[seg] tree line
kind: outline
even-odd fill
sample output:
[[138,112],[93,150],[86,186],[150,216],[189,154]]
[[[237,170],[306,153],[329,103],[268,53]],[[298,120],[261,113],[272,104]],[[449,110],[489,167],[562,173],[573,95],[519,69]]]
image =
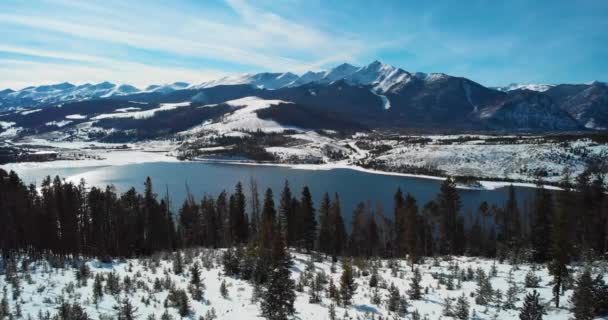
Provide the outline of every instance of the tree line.
[[232,193],[224,191],[217,196],[205,195],[199,201],[189,192],[177,213],[172,213],[169,196],[159,197],[154,191],[150,177],[145,180],[143,194],[132,188],[120,195],[113,186],[87,188],[83,180],[78,184],[48,177],[43,180],[40,189],[33,185],[26,186],[16,173],[0,170],[0,248],[5,258],[18,251],[33,254],[81,255],[101,257],[129,257],[149,254],[156,251],[198,246],[218,248],[247,245],[267,235],[269,222],[283,237],[287,246],[309,251],[317,251],[336,258],[340,256],[373,257],[407,257],[413,264],[422,257],[438,255],[463,255],[506,258],[513,257],[540,263],[551,262],[557,265],[569,264],[570,260],[604,255],[608,247],[608,201],[603,175],[588,170],[573,179],[565,178],[558,193],[539,186],[531,202],[520,206],[513,186],[509,187],[507,201],[500,207],[483,201],[475,212],[463,212],[455,182],[449,178],[442,183],[435,199],[420,206],[414,196],[399,189],[395,192],[392,212],[386,213],[382,207],[366,202],[359,203],[352,212],[350,233],[345,225],[339,195],[326,193],[316,205],[307,186],[297,193],[286,180],[275,206],[273,191],[268,187],[261,196],[256,182],[251,179],[246,192],[242,182],[237,183]]

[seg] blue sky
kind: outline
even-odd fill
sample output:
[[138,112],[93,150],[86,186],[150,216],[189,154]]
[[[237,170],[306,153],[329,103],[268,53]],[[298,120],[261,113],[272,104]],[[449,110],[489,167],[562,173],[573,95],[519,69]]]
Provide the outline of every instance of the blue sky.
[[297,73],[328,68],[344,62],[361,65],[377,59],[409,71],[440,72],[466,77],[486,85],[501,85],[513,82],[528,83],[572,83],[608,80],[608,0],[555,1],[489,1],[404,1],[261,0],[149,1],[89,1],[55,0],[33,1],[1,0],[0,8],[0,88],[10,87],[16,89],[29,85],[67,81],[75,83],[110,81],[140,86],[177,81],[200,82],[235,73],[267,71],[292,71]]

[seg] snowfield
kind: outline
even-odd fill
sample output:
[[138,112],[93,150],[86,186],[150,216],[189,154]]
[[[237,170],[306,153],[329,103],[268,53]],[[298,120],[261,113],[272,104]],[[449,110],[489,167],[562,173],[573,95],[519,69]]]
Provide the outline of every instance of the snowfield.
[[[19,308],[23,318],[36,318],[40,312],[56,313],[61,301],[77,303],[83,307],[91,318],[97,319],[117,316],[114,307],[127,297],[134,305],[139,319],[159,318],[165,312],[180,320],[177,308],[165,305],[170,287],[188,290],[192,265],[196,262],[202,267],[201,278],[204,285],[204,301],[196,301],[189,295],[191,320],[214,312],[218,319],[260,319],[261,312],[251,283],[224,274],[221,262],[222,249],[190,249],[182,252],[184,266],[182,274],[175,274],[171,258],[175,254],[163,253],[148,258],[116,260],[112,263],[103,263],[97,260],[85,261],[90,270],[90,274],[85,282],[76,280],[76,271],[83,260],[48,263],[39,261],[18,263],[18,271],[15,278],[0,273],[0,287],[6,288],[9,309],[14,312]],[[523,298],[533,288],[525,288],[524,281],[526,274],[530,272],[540,278],[538,291],[546,311],[545,319],[568,319],[572,317],[570,299],[573,290],[568,289],[561,298],[562,307],[556,310],[550,302],[552,294],[548,272],[544,266],[503,262],[467,257],[441,257],[428,260],[417,266],[421,274],[422,297],[419,301],[410,299],[408,294],[413,275],[410,265],[403,260],[355,260],[354,272],[357,290],[349,307],[335,306],[337,318],[359,319],[386,318],[394,319],[397,313],[388,311],[387,304],[391,284],[395,285],[406,302],[406,314],[399,317],[409,319],[414,311],[429,319],[454,319],[443,314],[446,298],[456,298],[464,295],[470,304],[469,317],[476,319],[517,319]],[[295,305],[297,319],[329,319],[329,310],[334,301],[328,297],[328,282],[323,285],[320,303],[309,303],[308,279],[315,274],[323,274],[339,288],[342,263],[333,264],[329,260],[316,256],[292,252],[294,265],[291,269],[291,277],[301,289],[297,294]],[[493,291],[502,293],[502,299],[491,299],[488,305],[480,305],[475,302],[477,286],[475,278],[480,271],[489,276]],[[94,277],[99,274],[106,278],[111,274],[118,277],[120,283],[119,292],[108,292],[107,281],[103,280],[104,294],[96,303],[93,294]],[[504,303],[508,289],[510,276],[515,286],[516,300],[514,309],[505,308]],[[602,273],[608,280],[607,265],[598,263],[592,266],[595,274]],[[371,288],[369,282],[375,266],[379,280],[376,288]],[[225,297],[219,292],[223,280],[229,294]],[[581,266],[573,266],[573,274],[580,270]]]
[[129,111],[137,108],[127,108],[117,109],[118,113],[103,114],[93,117],[92,120],[98,120],[112,118],[124,118],[143,119],[152,117],[157,112],[161,111],[172,110],[181,107],[189,106],[191,102],[184,102],[180,103],[171,103],[161,104],[160,107],[152,109],[141,111]]
[[267,100],[256,97],[246,97],[241,99],[231,100],[224,103],[228,105],[241,108],[225,116],[219,122],[212,122],[204,124],[200,129],[204,131],[215,131],[222,134],[240,130],[251,131],[255,131],[260,130],[264,132],[282,132],[286,130],[299,130],[295,128],[283,126],[275,121],[262,119],[257,116],[256,111],[267,108],[271,106],[290,102],[278,100]]

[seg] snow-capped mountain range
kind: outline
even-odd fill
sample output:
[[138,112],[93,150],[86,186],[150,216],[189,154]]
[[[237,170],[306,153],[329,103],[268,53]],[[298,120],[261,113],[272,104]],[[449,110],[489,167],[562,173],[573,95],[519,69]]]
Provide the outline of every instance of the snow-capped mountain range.
[[140,89],[128,84],[117,84],[106,82],[91,84],[75,85],[67,82],[51,85],[32,86],[17,91],[6,89],[0,92],[0,109],[15,107],[33,107],[75,101],[122,96],[138,93],[149,93],[153,92],[168,93],[176,90],[209,88],[220,85],[236,85],[247,84],[256,88],[273,90],[288,87],[295,87],[311,83],[329,83],[341,80],[354,85],[369,85],[373,87],[374,91],[381,94],[386,92],[397,83],[406,83],[413,78],[417,78],[432,81],[447,75],[441,74],[411,73],[399,68],[378,61],[374,61],[368,65],[361,67],[355,66],[345,63],[329,70],[316,72],[310,71],[300,75],[289,72],[281,73],[260,73],[229,76],[196,84],[182,82],[160,85],[151,85],[143,89]]
[[[608,86],[604,83],[547,85],[515,84],[499,88],[488,88],[468,79],[440,73],[411,72],[378,61],[359,67],[345,63],[325,71],[310,71],[300,75],[292,73],[262,73],[231,76],[195,84],[180,82],[162,85],[154,85],[141,89],[125,84],[106,83],[77,85],[67,83],[30,87],[16,91],[8,89],[0,92],[0,110],[12,110],[19,114],[4,118],[26,127],[44,126],[48,123],[66,124],[67,119],[58,116],[57,107],[44,113],[29,114],[34,110],[60,105],[67,105],[62,109],[73,109],[72,113],[94,117],[99,116],[95,108],[101,108],[105,111],[141,107],[124,103],[147,103],[150,109],[161,103],[190,103],[200,105],[222,105],[229,101],[250,97],[283,101],[291,107],[274,107],[260,112],[269,119],[281,119],[284,125],[319,129],[410,128],[461,130],[555,131],[574,130],[606,130],[608,126]],[[221,112],[216,109],[197,116],[205,119],[235,110],[224,106]],[[176,122],[165,121],[161,127],[169,129]],[[84,105],[91,106],[92,110],[79,110]],[[123,124],[123,129],[131,128],[132,124]],[[72,126],[80,122],[70,118]],[[87,102],[68,107],[69,103]],[[186,124],[196,123],[192,117]],[[116,121],[108,126],[117,126]]]

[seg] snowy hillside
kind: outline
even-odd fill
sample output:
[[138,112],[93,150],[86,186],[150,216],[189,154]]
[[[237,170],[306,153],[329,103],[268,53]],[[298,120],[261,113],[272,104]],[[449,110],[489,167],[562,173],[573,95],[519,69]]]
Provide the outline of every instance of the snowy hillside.
[[[46,262],[20,262],[14,273],[9,270],[0,276],[0,287],[4,288],[3,297],[11,314],[26,318],[35,318],[46,313],[56,314],[62,304],[79,306],[93,319],[114,319],[127,299],[138,319],[181,319],[180,312],[192,319],[260,319],[259,295],[263,288],[255,288],[251,283],[225,274],[222,267],[222,250],[193,249],[181,252],[182,265],[176,263],[176,254],[167,253],[139,259],[116,260],[112,263],[103,263],[97,260],[52,261],[52,265]],[[540,293],[540,301],[546,311],[545,319],[568,319],[572,317],[570,298],[572,290],[568,289],[562,297],[563,305],[558,309],[550,304],[552,293],[547,270],[544,266],[493,261],[479,258],[462,257],[429,259],[416,267],[420,273],[421,298],[414,299],[411,292],[414,274],[405,260],[355,260],[354,274],[357,287],[351,305],[347,307],[339,306],[329,297],[330,281],[339,288],[342,270],[341,263],[332,264],[329,260],[293,252],[294,265],[291,269],[291,277],[296,283],[296,319],[332,319],[331,312],[335,314],[334,319],[414,318],[416,314],[424,319],[454,319],[466,313],[466,318],[483,319],[518,319],[524,296],[534,290]],[[195,299],[190,284],[194,263],[201,269],[202,299]],[[309,302],[314,278],[320,279],[320,302]],[[592,270],[594,274],[608,274],[606,264],[595,264]],[[538,287],[533,289],[531,280],[539,281]],[[488,278],[490,286],[482,289],[479,284],[485,284]],[[459,300],[468,304],[468,310],[464,310]],[[577,277],[579,268],[575,267],[571,273]],[[449,304],[451,308],[445,307],[448,299],[452,300]],[[185,292],[186,300],[178,299]],[[186,301],[187,309],[181,306]],[[450,310],[456,314],[447,315]]]
[[[281,100],[266,100],[256,97],[246,97],[244,98],[227,101],[224,104],[231,106],[238,107],[239,109],[216,120],[207,122],[197,127],[190,129],[184,133],[191,133],[203,131],[211,131],[223,134],[239,131],[247,131],[254,132],[259,130],[265,132],[281,132],[291,128],[285,127],[274,121],[261,119],[258,117],[256,111],[270,107],[270,106],[289,103]],[[215,106],[204,106],[212,108]]]
[[496,87],[497,90],[503,91],[505,92],[515,90],[528,90],[532,91],[543,92],[548,90],[553,87],[554,87],[554,85],[546,84],[524,84],[512,83],[507,86],[500,87]]

